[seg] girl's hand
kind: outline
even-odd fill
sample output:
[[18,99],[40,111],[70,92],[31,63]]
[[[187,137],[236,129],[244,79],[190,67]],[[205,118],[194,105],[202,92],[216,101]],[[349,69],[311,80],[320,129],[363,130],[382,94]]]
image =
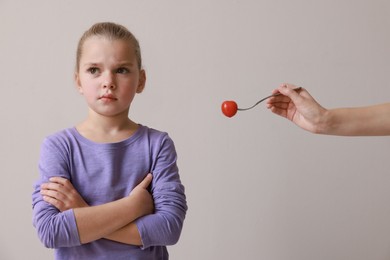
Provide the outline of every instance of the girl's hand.
[[70,209],[82,207],[87,207],[89,206],[84,200],[68,179],[60,177],[53,177],[49,179],[50,183],[44,183],[41,185],[41,189],[40,193],[42,194],[44,201],[52,205],[62,212]]
[[149,191],[147,189],[149,186],[152,180],[152,174],[149,173],[142,181],[142,182],[135,187],[131,192],[129,196],[134,198],[138,205],[138,209],[140,210],[141,217],[142,216],[154,213],[154,203],[153,198]]

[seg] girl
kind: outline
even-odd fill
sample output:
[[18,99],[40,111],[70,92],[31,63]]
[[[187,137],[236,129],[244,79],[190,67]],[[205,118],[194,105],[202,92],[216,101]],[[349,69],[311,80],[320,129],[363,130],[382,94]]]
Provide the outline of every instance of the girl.
[[78,90],[84,97],[88,106],[88,115],[85,121],[76,126],[48,136],[42,144],[39,165],[40,178],[35,184],[32,198],[33,204],[33,223],[40,239],[46,247],[55,248],[55,259],[168,259],[167,245],[175,244],[179,238],[187,209],[185,194],[178,172],[174,143],[167,134],[136,123],[128,118],[129,109],[135,94],[143,91],[146,78],[145,72],[142,68],[140,49],[137,39],[123,26],[112,23],[97,23],[85,32],[78,44],[77,53],[75,79]]

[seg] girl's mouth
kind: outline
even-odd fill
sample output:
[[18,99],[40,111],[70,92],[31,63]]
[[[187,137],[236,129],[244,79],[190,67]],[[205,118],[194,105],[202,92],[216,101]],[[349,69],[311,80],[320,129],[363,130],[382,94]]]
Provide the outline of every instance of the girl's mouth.
[[114,101],[118,99],[113,95],[111,94],[107,94],[102,96],[101,95],[100,100],[101,100],[105,102]]

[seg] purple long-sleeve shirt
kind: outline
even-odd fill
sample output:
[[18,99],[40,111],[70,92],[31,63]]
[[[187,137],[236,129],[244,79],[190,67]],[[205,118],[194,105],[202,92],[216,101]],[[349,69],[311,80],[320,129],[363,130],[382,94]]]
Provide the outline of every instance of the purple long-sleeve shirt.
[[[32,197],[33,207],[33,223],[37,230],[39,238],[46,247],[55,248],[56,259],[138,259],[146,260],[151,259],[168,259],[168,254],[166,246],[174,244],[178,241],[187,209],[184,187],[181,183],[176,162],[177,157],[174,145],[168,134],[140,125],[137,131],[129,138],[123,141],[115,143],[96,143],[89,140],[80,135],[75,128],[69,128],[47,137],[42,144],[39,165],[40,179],[35,183]],[[98,205],[110,202],[128,196],[131,191],[149,172],[153,174],[151,190],[155,206],[155,213],[137,219],[136,222],[144,247],[133,246],[105,239],[101,239],[85,244],[80,243],[75,217],[72,209],[62,212],[44,201],[40,193],[40,185],[48,181],[50,177],[57,176],[69,179],[75,188],[89,205]]]

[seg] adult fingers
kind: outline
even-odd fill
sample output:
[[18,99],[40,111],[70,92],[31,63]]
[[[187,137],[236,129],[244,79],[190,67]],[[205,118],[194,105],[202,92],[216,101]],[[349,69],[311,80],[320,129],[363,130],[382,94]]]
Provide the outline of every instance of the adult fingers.
[[270,107],[269,109],[270,109],[272,113],[273,111],[273,113],[283,117],[287,117],[287,113],[286,109],[282,109],[275,107]]
[[267,108],[271,108],[274,107],[279,109],[283,109],[285,110],[289,108],[289,102],[275,102],[271,103],[267,103]]
[[280,88],[279,86],[278,90],[282,95],[289,97],[294,103],[296,103],[302,100],[302,98],[299,94],[295,89],[298,88],[298,87],[292,84],[285,83],[285,84],[280,85]]
[[289,98],[289,97],[282,94],[282,95],[273,96],[269,98],[268,99],[266,103],[269,104],[280,103],[282,102],[287,103],[291,102],[291,98]]

